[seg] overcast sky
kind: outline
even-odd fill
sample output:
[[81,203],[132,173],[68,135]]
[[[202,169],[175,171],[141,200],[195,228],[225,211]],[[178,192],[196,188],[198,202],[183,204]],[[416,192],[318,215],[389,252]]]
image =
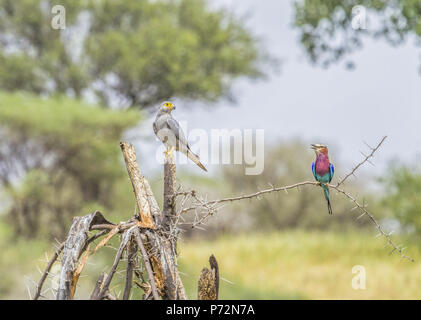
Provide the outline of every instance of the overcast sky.
[[[217,128],[233,128],[264,129],[266,142],[281,142],[297,136],[309,142],[322,142],[329,146],[332,159],[339,158],[350,165],[361,160],[360,151],[367,151],[363,141],[373,145],[377,143],[383,135],[388,135],[387,141],[374,160],[376,173],[385,169],[388,161],[395,157],[405,161],[414,162],[421,153],[421,136],[420,132],[421,110],[421,77],[418,71],[421,61],[420,57],[421,49],[414,46],[412,41],[398,48],[391,47],[382,40],[365,40],[363,49],[351,56],[357,67],[354,71],[347,70],[342,63],[324,69],[310,65],[298,41],[298,32],[291,27],[293,14],[291,1],[263,0],[218,0],[217,2],[241,15],[249,12],[248,25],[255,34],[264,39],[264,44],[273,56],[282,60],[281,72],[272,74],[266,81],[239,80],[233,85],[237,101],[235,105],[225,101],[212,108],[185,108],[178,103],[174,116],[180,121],[187,121],[189,129],[202,128],[208,131]],[[201,173],[192,164],[185,167],[192,172]],[[150,145],[156,147],[159,143],[151,138]],[[158,163],[146,165],[158,168]],[[144,128],[150,131],[149,122]],[[142,147],[144,152],[150,149]]]

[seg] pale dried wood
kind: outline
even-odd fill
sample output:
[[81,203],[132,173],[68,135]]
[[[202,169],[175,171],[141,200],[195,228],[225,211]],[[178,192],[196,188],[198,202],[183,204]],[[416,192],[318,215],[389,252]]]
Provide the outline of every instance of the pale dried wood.
[[217,262],[215,257],[212,254],[209,259],[209,264],[210,262],[211,270],[206,267],[202,269],[201,274],[198,281],[198,300],[218,300],[219,282],[219,270]]
[[128,258],[127,266],[126,271],[126,280],[125,287],[123,295],[123,300],[127,300],[129,299],[132,286],[133,278],[133,271],[136,264],[137,266],[137,248],[135,242],[132,240],[130,240],[127,246]]
[[155,223],[153,218],[152,213],[153,212],[157,213],[153,206],[155,205],[151,201],[152,194],[147,194],[150,189],[145,185],[149,185],[148,181],[145,178],[141,173],[137,162],[136,155],[133,145],[125,142],[120,142],[120,146],[122,151],[129,177],[132,184],[141,221],[146,225],[144,226],[152,229],[155,228]]
[[110,284],[118,265],[121,258],[124,250],[127,244],[131,237],[134,230],[137,230],[137,226],[134,226],[124,232],[122,238],[120,246],[115,257],[113,265],[109,273],[105,279],[104,282],[103,286],[99,294],[98,295],[98,299],[103,299],[106,295]]
[[164,165],[164,180],[163,215],[163,221],[162,225],[164,229],[168,232],[170,232],[172,227],[175,227],[176,220],[175,199],[174,194],[175,196],[176,171],[176,167],[174,159],[171,155],[170,157],[166,158]]
[[139,230],[136,229],[134,232],[134,235],[138,246],[142,255],[144,261],[145,267],[147,271],[149,280],[151,287],[152,293],[155,300],[159,300],[159,296],[157,287],[155,282],[155,278],[150,261],[150,259],[148,254],[143,243]]
[[59,285],[57,295],[57,300],[67,300],[71,299],[71,290],[73,281],[73,277],[77,264],[79,258],[85,246],[85,244],[88,238],[88,233],[92,225],[99,224],[112,224],[111,222],[107,221],[98,210],[93,213],[85,216],[73,218],[73,222],[64,245],[61,262],[62,265],[59,277]]

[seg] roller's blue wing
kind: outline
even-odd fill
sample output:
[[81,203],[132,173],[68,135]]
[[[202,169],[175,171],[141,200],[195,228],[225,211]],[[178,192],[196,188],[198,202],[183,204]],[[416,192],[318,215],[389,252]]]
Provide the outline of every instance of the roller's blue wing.
[[330,163],[330,177],[329,184],[333,178],[334,174],[334,167],[332,163]]
[[313,162],[312,165],[312,172],[315,179],[317,180],[315,169],[315,162]]

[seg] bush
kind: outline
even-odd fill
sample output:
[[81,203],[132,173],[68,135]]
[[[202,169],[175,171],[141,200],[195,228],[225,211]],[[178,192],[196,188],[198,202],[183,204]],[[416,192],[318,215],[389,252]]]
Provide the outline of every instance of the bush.
[[386,194],[383,199],[383,203],[387,209],[391,210],[393,214],[399,221],[404,230],[409,231],[414,231],[418,234],[421,234],[421,170],[418,168],[405,165],[393,164],[390,167],[389,174],[382,180],[386,187]]
[[14,226],[17,233],[31,237],[36,235],[47,225],[53,236],[61,235],[73,215],[80,214],[80,209],[93,202],[101,203],[105,207],[111,207],[110,195],[116,181],[125,176],[124,167],[121,163],[119,141],[123,132],[136,124],[139,120],[139,114],[134,111],[115,111],[84,104],[78,101],[60,97],[52,99],[44,99],[21,93],[10,94],[0,93],[0,182],[11,201],[7,216]]

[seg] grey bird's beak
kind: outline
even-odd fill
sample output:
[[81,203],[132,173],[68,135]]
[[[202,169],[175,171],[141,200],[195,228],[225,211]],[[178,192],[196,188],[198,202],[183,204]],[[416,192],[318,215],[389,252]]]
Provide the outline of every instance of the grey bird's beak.
[[172,110],[175,110],[176,108],[176,106],[174,104]]

